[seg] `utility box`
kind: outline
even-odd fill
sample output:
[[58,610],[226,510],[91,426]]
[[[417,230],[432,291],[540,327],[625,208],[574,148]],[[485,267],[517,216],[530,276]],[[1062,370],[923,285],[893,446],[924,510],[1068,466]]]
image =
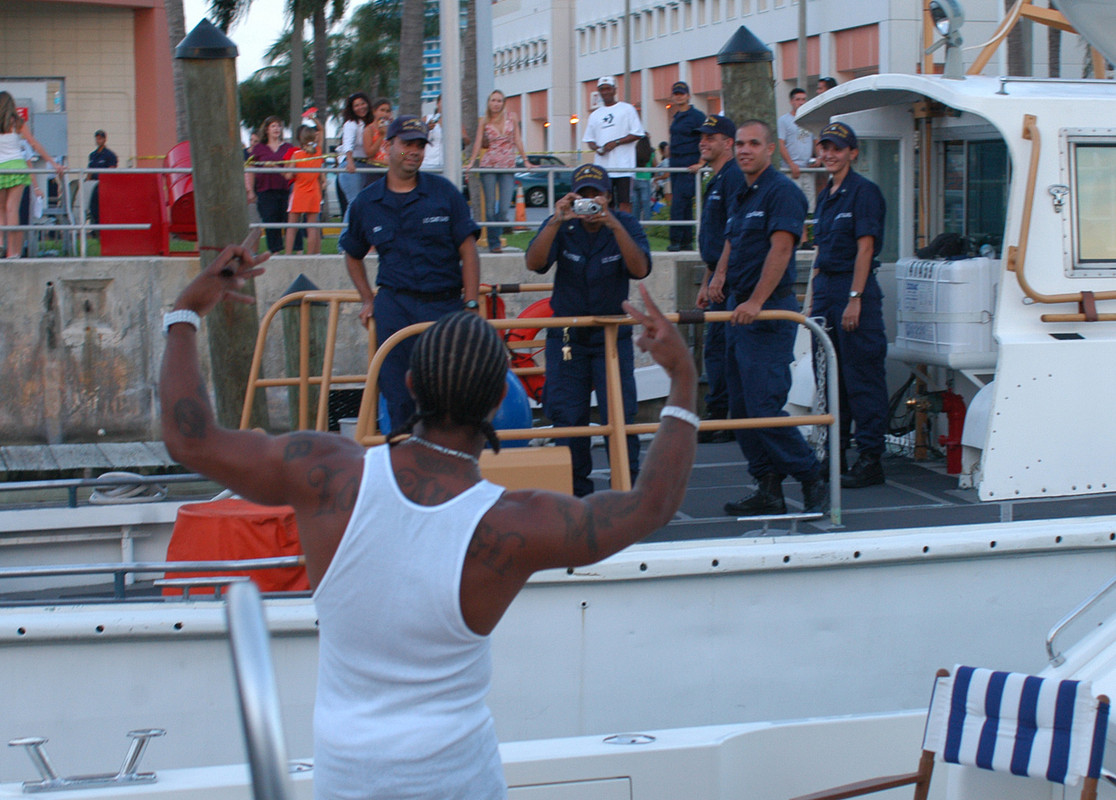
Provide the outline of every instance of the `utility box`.
[[896,289],[897,307],[896,338],[888,353],[891,357],[910,363],[923,363],[958,368],[995,367],[997,347],[993,334],[996,288],[1001,266],[1000,260],[979,257],[952,261],[901,259],[896,266]]

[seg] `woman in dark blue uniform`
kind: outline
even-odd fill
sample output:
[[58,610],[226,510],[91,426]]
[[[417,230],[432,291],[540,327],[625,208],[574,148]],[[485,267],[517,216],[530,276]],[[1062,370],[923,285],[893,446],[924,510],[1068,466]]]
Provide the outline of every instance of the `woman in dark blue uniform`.
[[858,458],[852,469],[842,475],[842,488],[859,488],[885,482],[881,463],[888,403],[885,370],[887,344],[882,314],[882,294],[875,276],[882,243],[886,209],[882,193],[876,185],[851,169],[858,155],[857,136],[848,125],[838,122],[826,127],[819,138],[822,163],[831,178],[817,200],[814,232],[818,250],[813,285],[812,316],[823,316],[838,354],[839,374],[842,467],[854,421]]

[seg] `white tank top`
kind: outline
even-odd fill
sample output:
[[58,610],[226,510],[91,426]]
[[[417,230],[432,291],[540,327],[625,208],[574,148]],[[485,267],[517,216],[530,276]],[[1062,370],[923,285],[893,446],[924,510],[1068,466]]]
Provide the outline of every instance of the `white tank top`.
[[483,480],[441,506],[419,506],[406,498],[395,481],[387,445],[367,451],[361,485],[349,523],[331,564],[313,596],[320,622],[318,683],[314,719],[315,758],[314,791],[319,800],[421,798],[486,800],[506,797],[506,787],[491,715],[484,702],[491,680],[490,642],[467,627],[460,608],[461,575],[466,552],[479,521],[505,489]]
[[8,133],[0,133],[0,163],[23,158],[22,149],[20,145],[21,137],[19,133],[13,132]]

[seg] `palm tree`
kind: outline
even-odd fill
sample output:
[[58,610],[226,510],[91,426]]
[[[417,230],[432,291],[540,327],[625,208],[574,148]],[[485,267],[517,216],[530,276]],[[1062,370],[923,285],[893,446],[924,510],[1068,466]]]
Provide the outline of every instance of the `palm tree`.
[[[186,113],[185,84],[183,76],[181,61],[172,57],[173,78],[175,97],[176,119],[176,138],[178,142],[185,141],[188,137]],[[168,31],[172,56],[178,45],[186,36],[184,10],[182,0],[164,0],[168,21]]]
[[402,0],[402,15],[400,37],[399,72],[400,81],[399,94],[399,112],[407,114],[421,114],[421,94],[424,74],[423,65],[423,45],[425,21],[425,0]]

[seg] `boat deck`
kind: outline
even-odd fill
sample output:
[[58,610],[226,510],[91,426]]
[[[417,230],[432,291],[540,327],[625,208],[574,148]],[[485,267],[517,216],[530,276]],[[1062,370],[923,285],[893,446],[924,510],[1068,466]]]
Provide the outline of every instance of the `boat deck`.
[[[885,484],[841,492],[842,525],[833,527],[827,515],[823,520],[797,522],[797,534],[884,530],[1116,514],[1116,493],[1043,499],[1025,499],[997,502],[981,502],[975,489],[959,489],[957,477],[946,474],[944,458],[933,456],[928,461],[916,461],[905,455],[888,454],[884,458]],[[674,521],[645,540],[654,542],[764,535],[788,535],[791,527],[790,520],[770,519],[766,533],[761,521],[735,518],[724,513],[723,503],[748,495],[754,488],[736,443],[698,445],[697,459],[682,507]],[[604,448],[593,447],[594,477],[599,489],[607,487],[608,471]],[[802,512],[800,485],[791,478],[783,483],[789,515]]]

